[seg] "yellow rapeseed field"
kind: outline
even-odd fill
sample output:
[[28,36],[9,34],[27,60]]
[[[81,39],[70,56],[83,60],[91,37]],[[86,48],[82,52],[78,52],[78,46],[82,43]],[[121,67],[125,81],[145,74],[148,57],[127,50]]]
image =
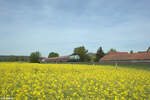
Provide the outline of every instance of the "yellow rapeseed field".
[[67,64],[42,64],[22,63],[0,63],[0,99],[5,99],[3,98],[18,100],[150,100],[150,70],[139,69],[126,67],[118,67],[117,69],[113,66],[93,65],[89,65]]

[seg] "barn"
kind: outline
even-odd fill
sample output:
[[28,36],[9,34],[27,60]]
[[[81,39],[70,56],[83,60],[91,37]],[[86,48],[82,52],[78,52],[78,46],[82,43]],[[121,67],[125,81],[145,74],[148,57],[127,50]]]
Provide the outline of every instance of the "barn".
[[99,60],[101,63],[137,63],[150,64],[150,48],[147,49],[149,50],[142,52],[133,53],[123,52],[111,52],[109,53]]

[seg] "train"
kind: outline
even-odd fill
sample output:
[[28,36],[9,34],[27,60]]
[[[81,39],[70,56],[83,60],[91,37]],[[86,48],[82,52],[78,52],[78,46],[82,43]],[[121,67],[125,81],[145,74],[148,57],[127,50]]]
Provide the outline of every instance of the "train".
[[57,57],[47,58],[43,58],[41,61],[41,63],[45,63],[56,62],[79,62],[80,61],[80,57],[77,55],[73,55],[71,56],[63,56]]

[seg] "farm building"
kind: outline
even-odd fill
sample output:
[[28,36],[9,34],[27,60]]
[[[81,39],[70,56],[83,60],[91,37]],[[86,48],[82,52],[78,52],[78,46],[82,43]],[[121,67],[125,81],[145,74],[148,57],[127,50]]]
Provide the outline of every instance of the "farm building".
[[149,50],[142,52],[133,53],[123,52],[110,52],[110,53],[106,55],[102,58],[100,60],[101,63],[139,63],[150,64],[150,48],[147,49]]

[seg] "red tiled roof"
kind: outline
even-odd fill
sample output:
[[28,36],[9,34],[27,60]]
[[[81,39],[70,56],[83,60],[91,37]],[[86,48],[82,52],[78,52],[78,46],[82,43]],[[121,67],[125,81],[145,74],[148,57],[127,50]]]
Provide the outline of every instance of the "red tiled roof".
[[127,52],[113,52],[111,53],[110,53],[106,55],[101,59],[99,60],[102,61],[117,61],[130,60],[150,60],[150,53],[145,52],[143,53],[136,53],[130,54]]
[[135,53],[131,54],[131,58],[130,56],[129,60],[150,60],[150,53],[145,53],[147,52],[143,53]]

